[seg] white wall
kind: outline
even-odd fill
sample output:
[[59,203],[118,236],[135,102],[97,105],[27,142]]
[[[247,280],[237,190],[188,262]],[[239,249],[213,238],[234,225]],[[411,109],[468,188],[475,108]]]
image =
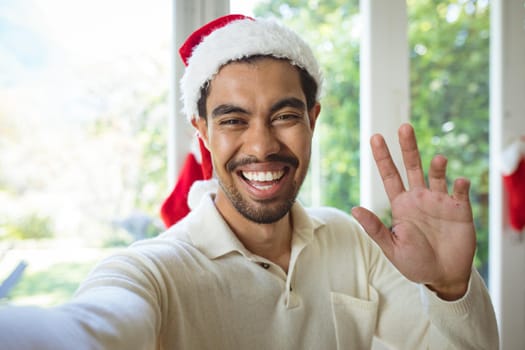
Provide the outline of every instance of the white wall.
[[517,238],[517,235],[510,230],[506,221],[507,211],[505,204],[505,196],[502,186],[500,167],[500,157],[502,150],[521,135],[525,135],[525,0],[492,0],[491,5],[491,122],[491,145],[490,220],[490,288],[500,327],[500,336],[503,350],[525,349],[525,240]]

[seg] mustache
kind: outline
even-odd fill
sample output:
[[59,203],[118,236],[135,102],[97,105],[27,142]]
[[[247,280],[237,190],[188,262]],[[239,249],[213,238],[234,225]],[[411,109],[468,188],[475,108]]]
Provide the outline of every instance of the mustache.
[[263,161],[258,160],[256,157],[250,156],[252,157],[247,157],[240,159],[233,159],[229,161],[226,165],[226,167],[229,172],[233,172],[237,167],[246,165],[259,163],[266,162],[280,162],[288,164],[293,167],[297,169],[299,162],[297,158],[291,156],[277,155],[270,155]]

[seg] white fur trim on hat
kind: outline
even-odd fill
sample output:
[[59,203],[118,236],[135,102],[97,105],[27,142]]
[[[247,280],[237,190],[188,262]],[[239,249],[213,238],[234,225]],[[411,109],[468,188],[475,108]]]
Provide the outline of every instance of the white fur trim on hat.
[[190,209],[193,210],[200,202],[205,195],[212,194],[216,194],[219,186],[217,179],[210,179],[208,180],[199,180],[194,182],[189,191],[187,203]]
[[503,175],[509,175],[514,173],[517,169],[522,158],[525,157],[525,139],[521,138],[511,144],[503,150],[500,161],[500,165],[501,171]]
[[255,55],[269,55],[279,58],[286,58],[293,64],[304,69],[311,75],[318,85],[317,100],[321,91],[322,79],[321,71],[312,51],[308,44],[294,32],[273,20],[256,18],[258,19],[243,19],[234,21],[225,26],[215,30],[207,36],[203,40],[193,51],[181,81],[181,88],[184,113],[189,120],[198,117],[197,104],[200,97],[201,87],[218,73],[219,69],[228,62]]

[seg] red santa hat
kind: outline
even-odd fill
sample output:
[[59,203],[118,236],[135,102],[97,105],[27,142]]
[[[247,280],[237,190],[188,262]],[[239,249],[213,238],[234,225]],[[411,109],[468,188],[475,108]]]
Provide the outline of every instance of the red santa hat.
[[525,136],[514,142],[504,150],[501,159],[501,165],[503,184],[506,191],[507,208],[510,227],[517,232],[522,232],[525,228]]
[[[309,73],[318,85],[317,100],[321,91],[322,77],[321,71],[310,47],[305,41],[294,32],[273,20],[254,18],[233,14],[218,18],[208,23],[191,34],[180,48],[179,53],[186,68],[180,83],[183,103],[183,112],[189,121],[199,117],[197,105],[201,94],[201,88],[210,81],[217,74],[221,67],[229,62],[256,55],[266,55],[274,57],[287,59],[290,63],[303,69]],[[212,175],[211,156],[199,139],[202,158],[201,165],[192,154],[187,157],[174,190],[161,206],[161,216],[165,224],[169,227],[187,214],[190,209],[187,202],[188,192],[195,181],[211,179]]]
[[308,44],[294,32],[273,20],[267,19],[255,19],[241,15],[229,15],[219,18],[207,24],[193,33],[182,46],[179,52],[187,67],[181,80],[181,88],[184,112],[188,119],[198,118],[197,103],[200,97],[200,91],[202,86],[214,77],[222,66],[232,61],[255,55],[267,55],[288,60],[293,64],[307,71],[317,83],[319,94],[322,81],[321,71],[313,53]]

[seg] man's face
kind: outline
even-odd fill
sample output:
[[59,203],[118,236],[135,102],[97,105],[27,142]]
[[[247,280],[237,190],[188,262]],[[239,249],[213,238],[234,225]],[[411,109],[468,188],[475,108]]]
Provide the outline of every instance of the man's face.
[[308,112],[297,68],[286,61],[267,58],[262,58],[249,63],[235,62],[224,66],[212,80],[206,104],[207,122],[201,117],[195,124],[211,152],[214,169],[220,185],[215,201],[217,207],[225,218],[235,219],[239,213],[245,218],[251,221],[264,224],[276,222],[287,214],[293,203],[306,174],[310,158],[312,133],[320,108],[318,104]]

